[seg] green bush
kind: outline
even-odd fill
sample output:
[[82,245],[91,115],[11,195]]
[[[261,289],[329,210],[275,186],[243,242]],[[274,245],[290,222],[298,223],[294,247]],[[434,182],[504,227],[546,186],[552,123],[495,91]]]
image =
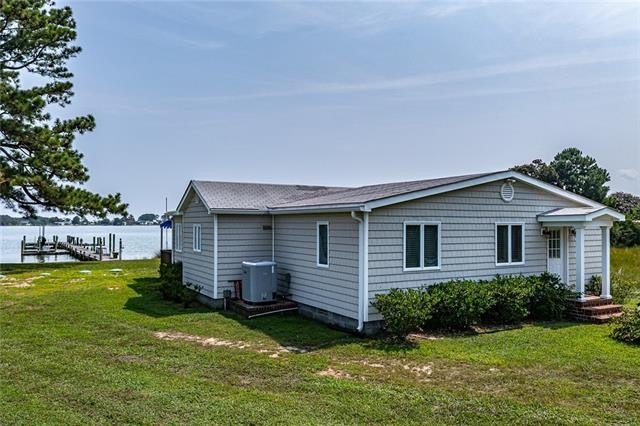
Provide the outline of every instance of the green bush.
[[495,280],[481,282],[482,291],[485,295],[487,304],[486,309],[481,316],[482,323],[507,324],[511,324],[520,322],[529,316],[529,307],[532,294],[531,278],[522,276],[497,276]]
[[563,318],[567,308],[567,299],[575,295],[561,280],[559,276],[545,272],[540,275],[527,277],[528,282],[531,287],[531,295],[528,308],[530,318],[538,320],[558,320]]
[[160,287],[160,291],[164,299],[178,302],[182,301],[184,290],[184,286],[182,283],[182,263],[178,262],[179,263],[167,264],[160,264],[159,273],[161,282]]
[[640,310],[637,308],[625,311],[623,315],[615,320],[612,324],[611,337],[617,340],[629,343],[640,344]]
[[624,221],[615,222],[611,230],[611,244],[615,247],[631,247],[640,245],[640,225],[632,220],[626,220]]
[[396,337],[406,337],[409,333],[421,329],[430,318],[431,312],[431,306],[430,301],[425,291],[421,290],[407,289],[409,290],[391,289],[389,293],[376,295],[374,302],[372,304],[380,313],[384,317],[385,328],[389,333]]
[[479,322],[483,313],[487,311],[488,303],[487,298],[485,293],[480,286],[478,282],[467,280],[456,280],[429,286],[426,291],[430,299],[431,309],[431,317],[424,327],[435,328],[465,329]]
[[594,295],[600,295],[602,290],[602,277],[598,275],[593,275],[585,287],[585,291],[587,294]]
[[545,273],[537,276],[497,276],[494,280],[484,281],[456,280],[437,284],[417,290],[413,289],[404,290],[393,289],[387,294],[377,295],[373,305],[383,316],[386,329],[395,336],[402,337],[413,331],[430,328],[465,329],[479,323],[497,323],[502,324],[517,323],[527,318],[542,320],[554,320],[561,319],[566,311],[567,301],[573,294],[560,280],[556,275]]
[[616,303],[624,304],[628,301],[633,298],[637,290],[636,289],[640,286],[636,279],[632,278],[632,274],[625,274],[621,269],[614,272],[611,276],[611,288],[612,296]]

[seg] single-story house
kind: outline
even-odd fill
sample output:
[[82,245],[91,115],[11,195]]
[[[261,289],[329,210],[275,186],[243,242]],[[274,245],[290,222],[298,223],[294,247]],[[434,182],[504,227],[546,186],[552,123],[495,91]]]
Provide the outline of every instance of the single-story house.
[[556,274],[582,294],[589,279],[596,274],[602,277],[602,298],[610,298],[609,239],[612,222],[625,219],[623,215],[599,203],[514,171],[488,173],[357,187],[335,187],[202,181],[190,181],[173,217],[173,261],[183,263],[183,281],[201,285],[203,297],[214,306],[221,306],[224,289],[233,289],[233,281],[242,278],[241,262],[247,260],[274,260],[277,264],[277,271],[290,277],[290,298],[297,303],[301,313],[347,329],[369,332],[379,327],[381,317],[370,304],[376,295],[394,288],[414,288],[452,279],[487,279],[499,274],[538,274],[548,271]]

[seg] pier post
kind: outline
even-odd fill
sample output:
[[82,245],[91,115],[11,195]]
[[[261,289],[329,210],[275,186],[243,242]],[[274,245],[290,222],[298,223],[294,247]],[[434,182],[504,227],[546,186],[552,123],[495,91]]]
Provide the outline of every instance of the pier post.
[[122,240],[120,237],[119,242],[119,247],[118,256],[119,260],[122,260]]

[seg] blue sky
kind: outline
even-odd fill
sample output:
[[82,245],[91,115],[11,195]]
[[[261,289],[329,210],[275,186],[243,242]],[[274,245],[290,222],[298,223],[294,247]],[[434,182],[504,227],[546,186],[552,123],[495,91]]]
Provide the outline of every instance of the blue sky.
[[70,2],[77,18],[81,55],[72,61],[76,96],[67,114],[93,113],[97,121],[97,131],[77,138],[77,146],[84,154],[92,176],[87,188],[102,192],[121,192],[135,214],[164,209],[164,196],[174,208],[189,179],[354,185],[499,170],[540,157],[548,161],[564,147],[576,146],[594,157],[612,174],[611,189],[640,193],[640,5],[632,3],[507,3],[485,2],[414,3],[344,3],[90,2]]

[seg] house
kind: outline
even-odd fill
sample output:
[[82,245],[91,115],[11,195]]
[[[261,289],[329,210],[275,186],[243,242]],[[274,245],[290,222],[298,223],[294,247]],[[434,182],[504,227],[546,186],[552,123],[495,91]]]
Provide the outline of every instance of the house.
[[190,182],[173,217],[173,260],[183,262],[183,281],[203,285],[202,296],[213,306],[221,306],[224,289],[233,289],[233,281],[241,279],[241,261],[269,258],[277,262],[278,274],[290,273],[290,293],[301,313],[347,329],[369,332],[379,328],[381,317],[371,305],[375,295],[393,288],[418,287],[452,279],[487,279],[499,274],[539,274],[547,271],[557,274],[584,295],[585,285],[594,274],[602,276],[602,299],[610,298],[609,238],[612,222],[624,219],[623,215],[599,203],[513,171],[488,173],[357,187],[353,188],[198,181]]

